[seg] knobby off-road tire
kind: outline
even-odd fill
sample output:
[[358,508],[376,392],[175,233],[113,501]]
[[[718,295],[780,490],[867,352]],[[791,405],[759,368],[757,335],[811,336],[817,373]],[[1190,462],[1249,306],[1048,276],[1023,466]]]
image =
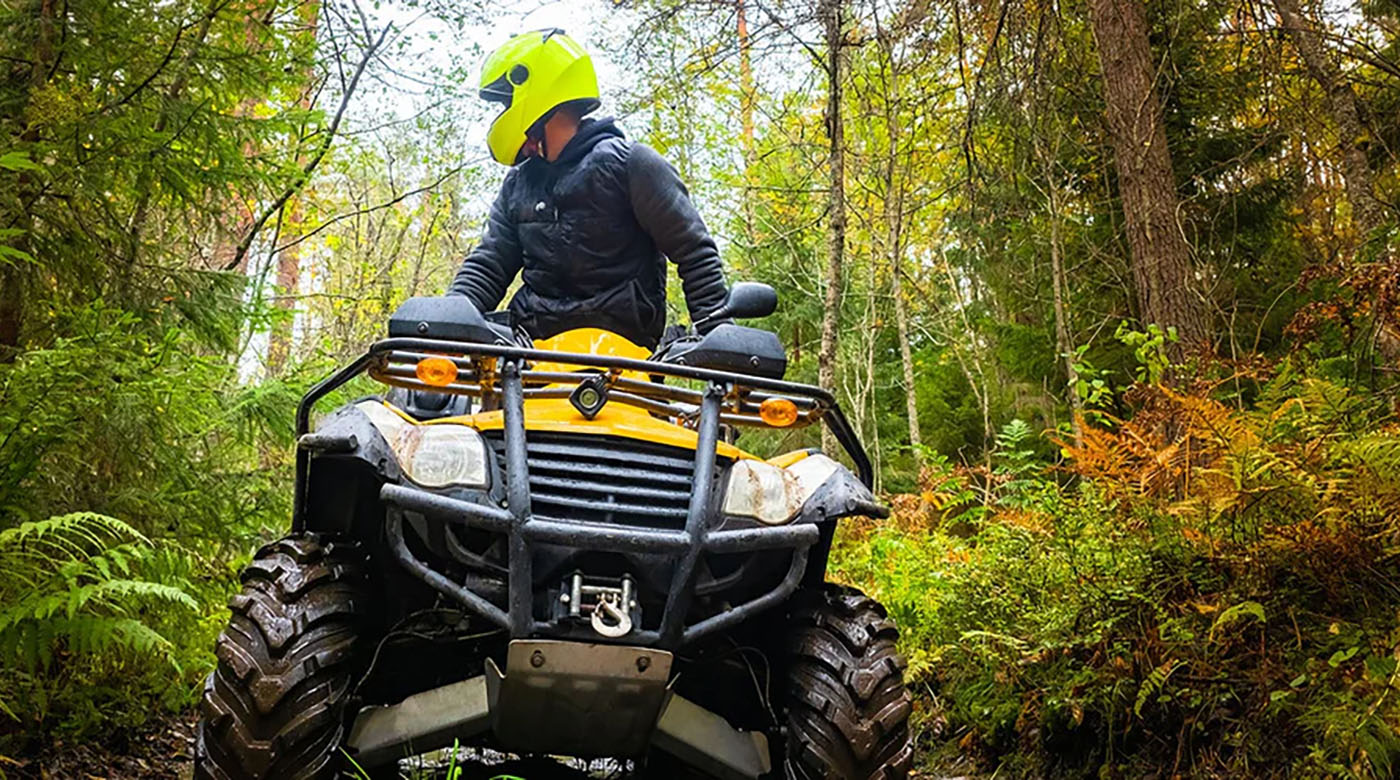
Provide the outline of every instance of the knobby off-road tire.
[[194,769],[195,780],[318,780],[335,777],[341,768],[347,701],[365,659],[365,621],[369,599],[365,557],[356,545],[332,542],[310,534],[291,536],[263,547],[241,576],[243,588],[230,602],[232,616],[216,645],[217,667],[207,680],[201,708]]
[[912,702],[902,679],[906,663],[895,649],[898,630],[879,603],[853,588],[830,585],[801,593],[793,606],[789,627],[784,698],[786,706],[785,768],[774,773],[782,777],[854,780],[905,778],[910,771],[913,755],[908,722]]

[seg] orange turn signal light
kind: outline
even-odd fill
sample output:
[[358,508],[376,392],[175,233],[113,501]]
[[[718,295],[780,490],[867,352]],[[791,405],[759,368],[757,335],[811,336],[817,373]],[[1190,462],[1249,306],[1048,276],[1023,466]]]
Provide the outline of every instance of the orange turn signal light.
[[436,387],[445,387],[455,381],[457,377],[457,365],[451,360],[444,357],[427,357],[417,363],[415,373],[418,379],[426,384]]
[[759,410],[760,416],[764,423],[776,427],[788,427],[798,420],[798,412],[795,402],[785,398],[770,398],[761,402]]

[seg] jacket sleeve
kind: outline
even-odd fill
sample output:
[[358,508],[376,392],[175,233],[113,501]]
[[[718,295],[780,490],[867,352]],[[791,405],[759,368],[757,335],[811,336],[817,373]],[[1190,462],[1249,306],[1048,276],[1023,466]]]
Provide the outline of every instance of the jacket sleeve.
[[516,224],[510,208],[511,179],[507,178],[491,208],[482,240],[469,253],[462,263],[446,294],[467,296],[482,312],[493,311],[498,307],[507,289],[522,267],[521,248]]
[[692,323],[725,303],[728,292],[717,247],[674,168],[653,149],[643,144],[634,144],[627,161],[627,177],[631,204],[638,223],[651,237],[660,251],[677,266]]

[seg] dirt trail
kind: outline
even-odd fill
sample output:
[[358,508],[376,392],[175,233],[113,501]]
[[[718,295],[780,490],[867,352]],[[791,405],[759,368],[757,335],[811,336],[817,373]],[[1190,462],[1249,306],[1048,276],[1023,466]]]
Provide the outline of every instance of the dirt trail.
[[114,745],[56,743],[38,755],[30,758],[0,762],[0,771],[7,780],[15,778],[35,778],[46,780],[186,780],[192,776],[192,756],[194,741],[194,722],[192,717],[181,717],[156,725],[147,731]]
[[[92,744],[69,745],[59,742],[38,756],[20,760],[0,758],[0,779],[49,780],[190,780],[193,770],[191,757],[194,745],[194,721],[192,715],[168,721],[120,745],[104,746]],[[645,775],[623,775],[602,770],[589,774],[568,771],[540,773],[539,766],[522,775],[520,766],[485,766],[478,764],[466,767],[460,780],[487,780],[500,774],[502,769],[514,770],[513,774],[533,780],[559,780],[563,778],[627,778],[639,780]],[[446,775],[446,761],[442,761],[441,771],[434,771],[434,761],[428,760],[418,771],[410,770],[400,775],[411,780],[438,780]],[[975,780],[975,778],[942,773],[928,774],[915,773],[910,780]]]

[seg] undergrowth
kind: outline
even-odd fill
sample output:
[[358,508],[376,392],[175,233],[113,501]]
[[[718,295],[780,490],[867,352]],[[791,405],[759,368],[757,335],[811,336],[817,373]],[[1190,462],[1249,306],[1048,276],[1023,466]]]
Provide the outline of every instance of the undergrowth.
[[973,473],[937,460],[922,474],[922,494],[897,496],[892,520],[845,529],[833,559],[837,576],[867,589],[886,604],[902,628],[910,680],[919,698],[919,734],[927,756],[969,756],[1010,776],[1390,777],[1400,773],[1400,612],[1400,428],[1380,397],[1284,372],[1263,385],[1251,409],[1216,401],[1208,387],[1185,392],[1141,384],[1128,393],[1136,414],[1085,427],[1082,444],[1062,440],[1064,466],[1027,469],[1021,427],[1007,426],[991,470]]
[[160,695],[184,698],[183,684],[170,685],[169,678],[184,679],[171,631],[201,611],[186,580],[190,565],[184,552],[170,547],[156,549],[149,539],[124,522],[93,513],[75,513],[22,524],[0,532],[0,653],[9,663],[0,668],[0,711],[17,723],[38,727],[57,715],[61,721],[98,720],[120,723],[108,707],[124,704],[122,688],[109,683],[131,674]]
[[142,317],[97,305],[57,316],[71,316],[83,335],[59,339],[0,365],[0,758],[33,755],[59,742],[97,742],[118,748],[155,718],[187,711],[199,697],[200,682],[213,666],[213,640],[227,619],[226,600],[237,584],[236,574],[260,539],[280,533],[286,518],[289,438],[296,388],[276,381],[243,387],[218,338],[195,338],[159,312]]

